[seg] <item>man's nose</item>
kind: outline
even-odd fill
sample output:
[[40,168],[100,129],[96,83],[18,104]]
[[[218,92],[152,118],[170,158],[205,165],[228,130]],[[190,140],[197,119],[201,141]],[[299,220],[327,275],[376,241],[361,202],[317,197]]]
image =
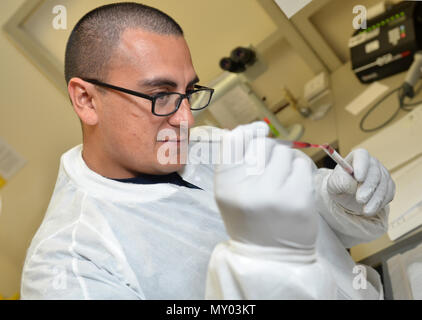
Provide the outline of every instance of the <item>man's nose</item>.
[[177,112],[172,115],[169,119],[169,123],[173,126],[180,126],[182,122],[190,128],[193,126],[195,120],[192,113],[190,104],[187,98],[185,97],[181,102],[181,103]]

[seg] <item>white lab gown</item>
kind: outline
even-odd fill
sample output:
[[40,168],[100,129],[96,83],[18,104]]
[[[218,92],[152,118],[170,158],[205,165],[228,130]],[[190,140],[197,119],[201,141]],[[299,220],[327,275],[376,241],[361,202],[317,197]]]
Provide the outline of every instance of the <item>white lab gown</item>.
[[[295,299],[308,298],[329,299],[333,298],[378,299],[383,298],[380,277],[373,269],[368,268],[368,285],[366,289],[357,290],[353,288],[354,275],[353,270],[355,265],[340,238],[355,242],[361,235],[358,230],[355,237],[336,234],[322,218],[315,252],[311,253],[259,247],[237,244],[229,240],[213,194],[213,165],[187,165],[181,173],[185,180],[203,189],[195,189],[169,184],[134,184],[119,182],[102,177],[88,168],[81,156],[82,144],[71,149],[62,156],[56,186],[42,224],[35,235],[27,252],[21,279],[21,299],[149,299],[258,298]],[[315,170],[315,183],[321,183],[328,174],[328,170]],[[369,237],[376,237],[383,232],[374,233],[372,229]],[[325,195],[317,190],[317,197]]]

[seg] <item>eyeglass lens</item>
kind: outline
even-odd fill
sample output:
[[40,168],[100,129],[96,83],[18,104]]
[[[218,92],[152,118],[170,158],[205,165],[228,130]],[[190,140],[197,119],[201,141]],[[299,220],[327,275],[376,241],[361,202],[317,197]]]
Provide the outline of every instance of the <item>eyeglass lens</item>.
[[[176,110],[178,106],[181,102],[182,97],[177,94],[170,94],[166,95],[158,96],[155,101],[155,113],[160,115],[164,115],[169,114]],[[190,94],[189,102],[192,110],[196,110],[204,108],[209,103],[211,96],[211,92],[208,90],[199,90]]]

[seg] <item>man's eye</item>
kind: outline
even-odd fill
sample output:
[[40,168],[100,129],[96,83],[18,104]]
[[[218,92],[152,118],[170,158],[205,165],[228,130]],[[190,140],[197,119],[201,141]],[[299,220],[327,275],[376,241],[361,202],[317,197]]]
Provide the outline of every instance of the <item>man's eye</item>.
[[168,104],[170,101],[170,95],[166,94],[160,94],[162,95],[157,95],[156,98],[156,105],[161,106]]
[[151,95],[158,97],[157,98],[163,97],[161,96],[165,96],[169,93],[166,91],[159,91],[161,92],[156,92]]

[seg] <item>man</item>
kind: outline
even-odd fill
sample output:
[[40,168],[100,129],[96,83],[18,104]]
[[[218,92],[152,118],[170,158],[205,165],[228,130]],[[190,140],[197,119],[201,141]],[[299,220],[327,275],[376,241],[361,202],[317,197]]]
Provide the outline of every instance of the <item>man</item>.
[[344,247],[362,241],[368,241],[384,233],[388,207],[394,193],[394,184],[385,169],[365,151],[359,149],[348,156],[355,170],[356,181],[339,168],[321,171],[302,153],[277,145],[275,140],[264,137],[268,132],[266,125],[259,122],[223,132],[223,145],[246,144],[236,159],[256,162],[264,154],[265,166],[259,174],[249,175],[244,161],[231,161],[220,164],[183,165],[183,145],[190,136],[182,128],[190,128],[194,121],[191,110],[207,107],[213,90],[199,85],[182,29],[172,18],[153,8],[133,3],[120,3],[97,8],[83,17],[73,29],[66,48],[65,71],[69,95],[83,128],[83,144],[68,151],[62,157],[56,187],[45,217],[28,250],[22,276],[22,299],[184,299],[225,298],[381,298],[382,292],[378,275],[368,267],[368,290],[361,292],[352,288],[353,262]]

